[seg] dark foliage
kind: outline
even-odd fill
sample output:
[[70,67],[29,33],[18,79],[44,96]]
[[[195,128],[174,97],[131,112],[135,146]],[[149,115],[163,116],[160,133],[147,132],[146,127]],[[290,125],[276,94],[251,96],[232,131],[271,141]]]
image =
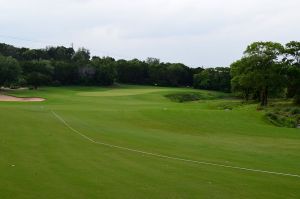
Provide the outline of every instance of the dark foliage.
[[210,68],[202,70],[201,72],[195,75],[194,76],[194,86],[195,88],[211,90],[215,90],[219,91],[230,92],[230,83],[231,79],[230,72],[230,68],[218,67],[216,68]]
[[199,93],[193,92],[189,92],[191,93],[176,93],[165,95],[165,97],[166,97],[173,101],[182,103],[183,102],[196,101],[202,99],[202,95]]
[[53,47],[48,47],[44,49],[37,49],[19,48],[5,44],[0,44],[0,54],[6,57],[10,56],[19,62],[23,71],[22,75],[16,76],[16,79],[23,79],[27,80],[27,84],[36,87],[43,85],[53,85],[57,86],[62,85],[111,85],[117,82],[121,83],[166,86],[172,86],[176,87],[183,86],[193,86],[193,75],[202,71],[202,68],[190,68],[180,63],[162,63],[159,59],[153,58],[148,58],[145,62],[137,59],[129,60],[116,60],[110,57],[101,57],[94,56],[91,60],[89,49],[81,48],[76,51],[72,48],[68,48],[63,46]]

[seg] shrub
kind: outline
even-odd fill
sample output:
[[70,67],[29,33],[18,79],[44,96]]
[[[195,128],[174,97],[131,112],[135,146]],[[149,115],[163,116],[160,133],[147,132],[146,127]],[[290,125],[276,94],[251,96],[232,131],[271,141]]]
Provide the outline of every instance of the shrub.
[[297,108],[293,108],[290,110],[291,114],[296,115],[296,114],[300,114],[300,108],[296,107]]
[[177,93],[165,95],[165,97],[166,97],[173,101],[183,103],[181,102],[195,101],[200,100],[202,97],[203,96],[199,93],[193,92],[195,93]]
[[296,128],[297,127],[299,122],[300,122],[300,108],[296,107],[286,107],[281,109],[279,108],[274,109],[266,113],[266,116],[269,121],[273,124],[277,126],[284,127],[292,128]]

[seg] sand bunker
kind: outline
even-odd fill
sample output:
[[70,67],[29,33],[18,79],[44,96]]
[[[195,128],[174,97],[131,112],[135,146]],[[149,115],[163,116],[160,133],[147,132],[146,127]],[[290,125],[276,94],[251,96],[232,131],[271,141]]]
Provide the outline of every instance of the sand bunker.
[[45,101],[45,99],[41,98],[24,98],[9,96],[0,94],[0,101],[5,101],[10,102],[8,101],[15,102],[38,102]]

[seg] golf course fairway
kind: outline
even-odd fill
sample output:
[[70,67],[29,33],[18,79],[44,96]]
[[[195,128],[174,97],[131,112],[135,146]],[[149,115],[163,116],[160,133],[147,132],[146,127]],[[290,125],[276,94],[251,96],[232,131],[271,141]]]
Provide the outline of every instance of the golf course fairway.
[[[265,119],[263,111],[256,111],[257,104],[240,105],[239,100],[233,99],[222,93],[184,88],[176,88],[122,85],[113,87],[47,87],[36,90],[22,90],[7,93],[19,97],[39,97],[47,100],[40,102],[0,102],[0,199],[16,199],[49,198],[54,199],[115,198],[130,199],[159,198],[163,199],[184,198],[190,199],[195,198],[253,198],[257,199],[278,198],[300,198],[300,129],[280,128],[272,125]],[[168,99],[165,95],[183,92],[198,92],[203,98],[197,101],[180,103]],[[225,105],[230,105],[233,109],[227,109]]]

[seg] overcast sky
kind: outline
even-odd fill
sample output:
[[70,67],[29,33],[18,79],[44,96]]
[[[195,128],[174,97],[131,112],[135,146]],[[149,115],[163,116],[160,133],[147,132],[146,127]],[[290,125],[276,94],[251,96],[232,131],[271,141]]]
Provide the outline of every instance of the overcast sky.
[[76,48],[83,46],[89,49],[93,55],[106,56],[129,59],[135,58],[144,59],[148,57],[155,57],[167,62],[181,62],[191,67],[206,66],[227,66],[232,62],[241,57],[242,53],[248,44],[254,41],[263,41],[270,40],[284,43],[288,41],[300,39],[300,27],[299,23],[300,15],[300,0],[294,0],[0,0],[0,41],[18,46],[39,48],[49,45],[61,45],[70,46],[72,42]]

